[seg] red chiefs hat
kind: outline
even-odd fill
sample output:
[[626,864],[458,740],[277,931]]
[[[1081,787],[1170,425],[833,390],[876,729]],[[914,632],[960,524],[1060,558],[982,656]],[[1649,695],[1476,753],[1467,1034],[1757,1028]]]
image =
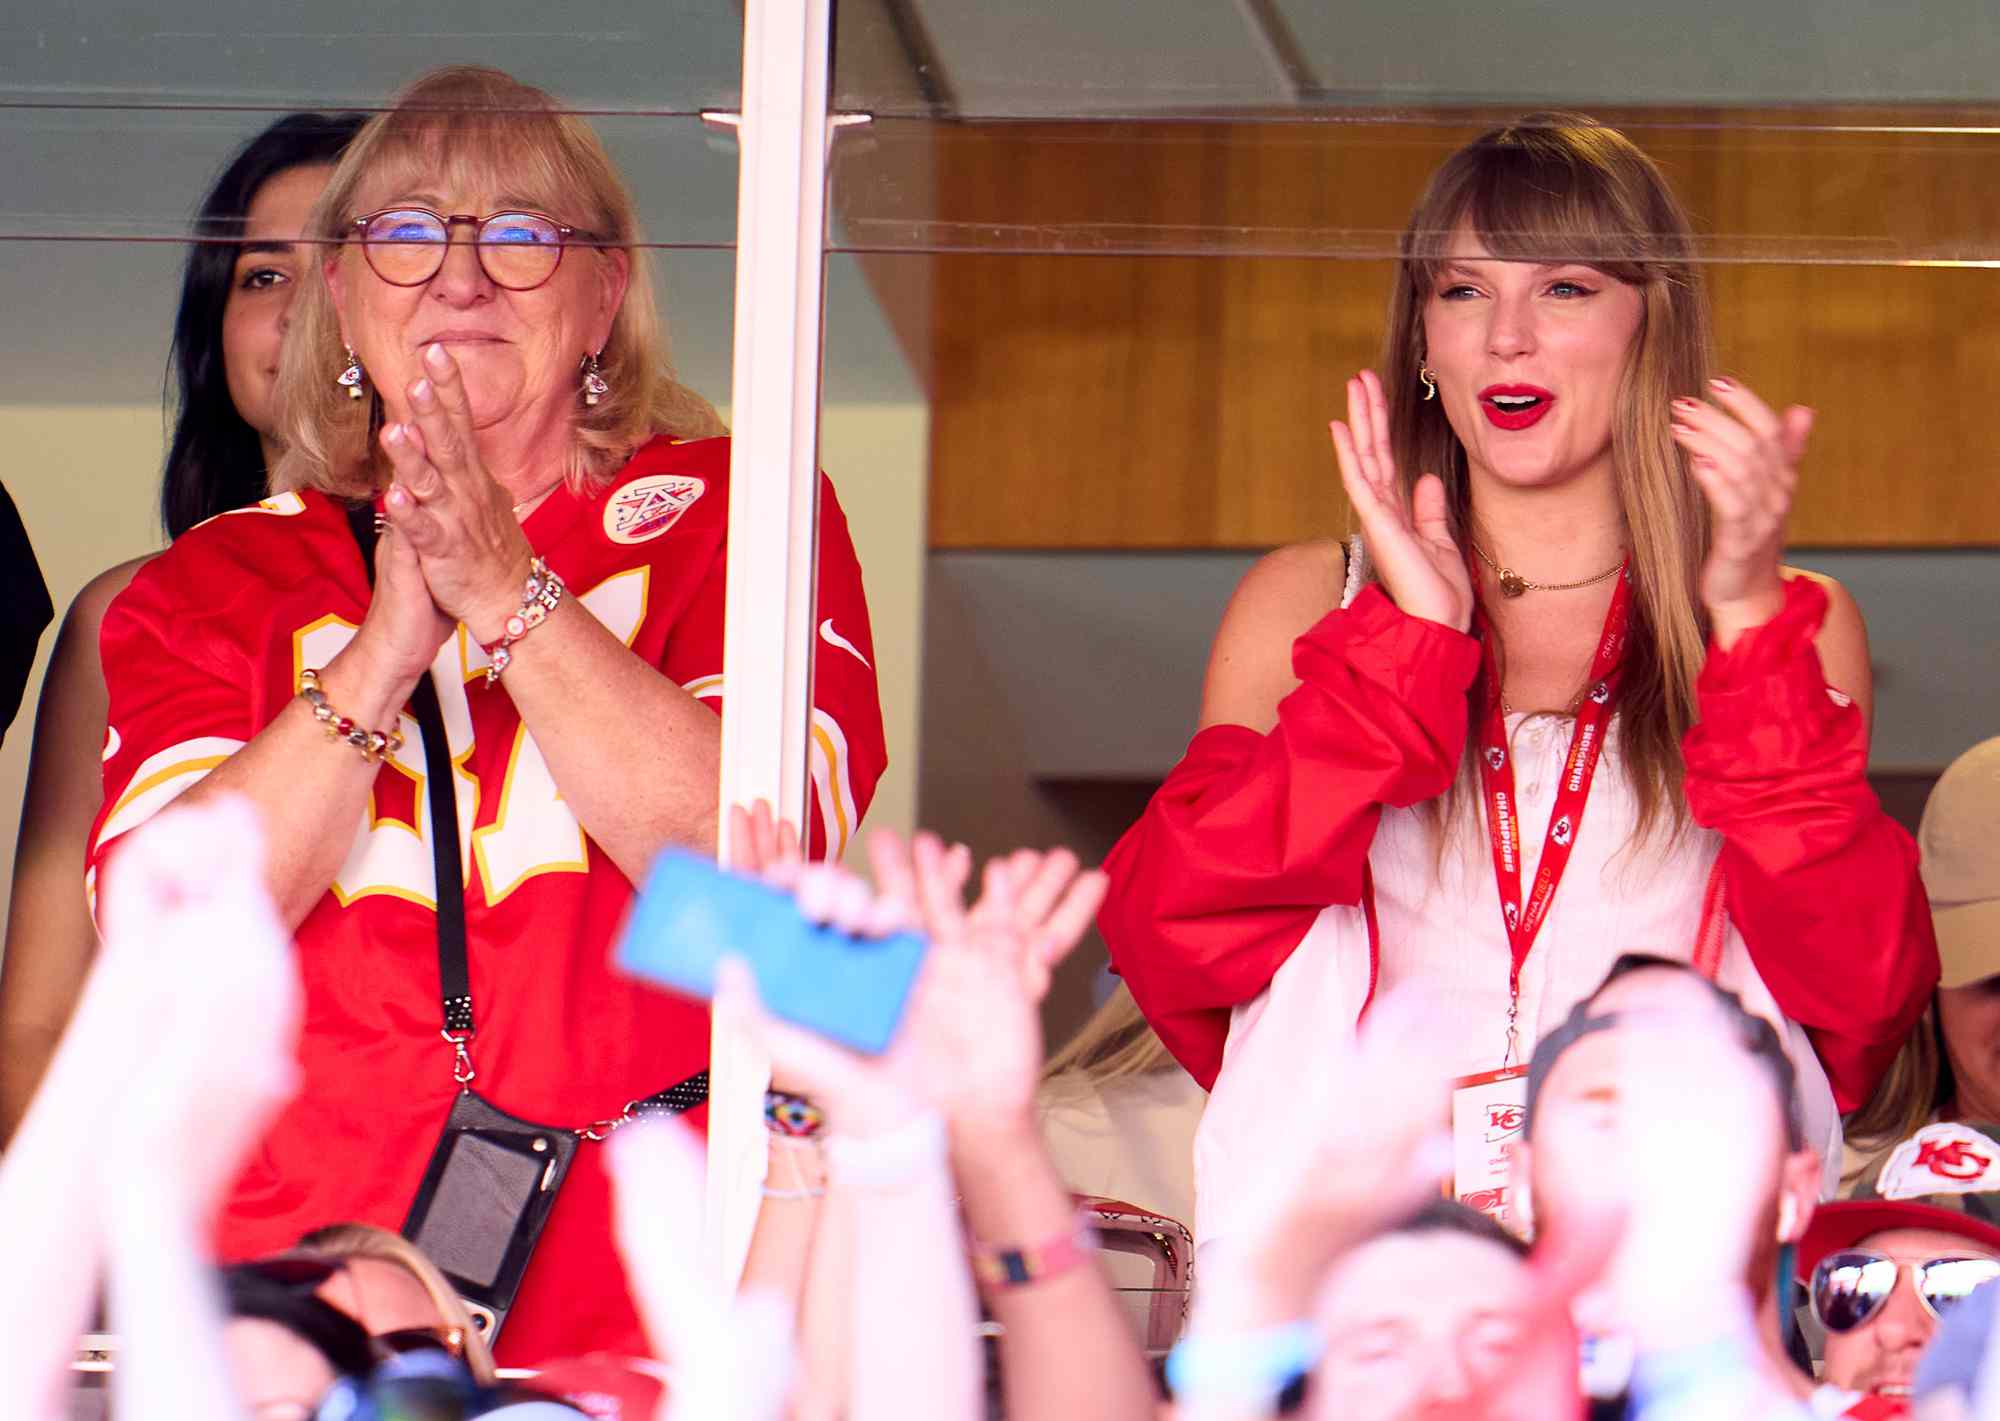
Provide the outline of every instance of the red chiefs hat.
[[1798,1245],[1798,1273],[1807,1278],[1827,1254],[1853,1247],[1874,1234],[1895,1229],[1929,1229],[1954,1234],[2000,1257],[2000,1126],[1941,1122],[1925,1126],[1895,1147],[1851,1199],[1819,1205]]

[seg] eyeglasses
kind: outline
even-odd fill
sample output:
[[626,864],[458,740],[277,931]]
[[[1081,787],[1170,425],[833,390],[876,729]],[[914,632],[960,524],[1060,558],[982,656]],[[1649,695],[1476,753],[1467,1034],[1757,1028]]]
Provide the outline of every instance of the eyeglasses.
[[400,287],[420,286],[434,278],[444,263],[453,226],[464,225],[474,228],[473,245],[483,271],[497,286],[514,291],[534,290],[549,281],[559,267],[566,244],[579,233],[542,214],[512,211],[481,217],[463,214],[447,216],[424,208],[405,207],[380,210],[355,219],[353,225],[371,269],[385,282]]
[[1981,1285],[2000,1276],[2000,1260],[1981,1258],[1942,1258],[1904,1265],[1882,1254],[1864,1250],[1848,1250],[1829,1255],[1818,1263],[1812,1276],[1810,1296],[1813,1313],[1827,1331],[1842,1334],[1865,1324],[1879,1312],[1896,1288],[1905,1265],[1914,1272],[1917,1294],[1932,1317],[1938,1317]]

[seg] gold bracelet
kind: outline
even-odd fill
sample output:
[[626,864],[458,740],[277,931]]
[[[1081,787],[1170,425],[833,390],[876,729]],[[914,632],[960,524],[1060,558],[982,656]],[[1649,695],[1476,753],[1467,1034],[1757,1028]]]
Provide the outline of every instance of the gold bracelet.
[[402,747],[404,740],[399,730],[387,732],[366,730],[350,718],[339,715],[329,702],[320,685],[320,670],[306,667],[299,674],[299,696],[306,701],[313,716],[324,728],[329,740],[344,740],[358,750],[366,762],[374,765],[386,754],[392,754]]

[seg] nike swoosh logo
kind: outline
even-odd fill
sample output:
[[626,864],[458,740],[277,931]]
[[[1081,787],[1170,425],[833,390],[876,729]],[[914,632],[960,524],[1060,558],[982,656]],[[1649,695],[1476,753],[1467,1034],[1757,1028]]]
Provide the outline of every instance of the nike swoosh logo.
[[832,619],[828,618],[822,621],[819,628],[819,635],[822,640],[849,653],[864,666],[872,671],[872,666],[854,644],[834,630]]

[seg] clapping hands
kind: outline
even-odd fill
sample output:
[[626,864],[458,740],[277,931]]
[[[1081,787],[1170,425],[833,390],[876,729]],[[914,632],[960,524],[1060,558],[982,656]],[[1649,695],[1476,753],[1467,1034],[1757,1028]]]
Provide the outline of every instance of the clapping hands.
[[738,863],[791,886],[806,917],[867,937],[910,928],[925,933],[932,942],[894,1042],[880,1057],[868,1058],[768,1016],[757,1001],[754,982],[740,964],[727,964],[719,975],[718,1008],[746,1020],[771,1055],[776,1076],[816,1097],[842,1133],[871,1134],[891,1129],[916,1114],[934,1110],[950,1124],[978,1115],[1014,1120],[1029,1113],[1043,1055],[1038,1009],[1054,966],[1087,932],[1104,892],[1104,879],[1065,851],[1021,851],[986,864],[977,901],[968,909],[964,893],[972,872],[970,851],[921,832],[909,841],[885,830],[868,841],[876,887],[834,865],[800,863],[785,850],[787,835],[759,808],[731,815]]
[[1684,397],[1673,402],[1673,439],[1688,455],[1692,476],[1706,498],[1712,517],[1712,542],[1700,576],[1700,594],[1725,646],[1737,630],[1761,624],[1777,612],[1783,600],[1780,566],[1797,473],[1814,420],[1813,411],[1798,405],[1776,414],[1753,392],[1731,379],[1711,379],[1708,402]]
[[1347,381],[1348,422],[1332,421],[1330,430],[1343,485],[1383,585],[1398,607],[1408,614],[1463,631],[1469,629],[1475,596],[1464,554],[1451,533],[1443,483],[1435,474],[1424,473],[1406,501],[1391,441],[1387,404],[1379,378],[1369,370]]

